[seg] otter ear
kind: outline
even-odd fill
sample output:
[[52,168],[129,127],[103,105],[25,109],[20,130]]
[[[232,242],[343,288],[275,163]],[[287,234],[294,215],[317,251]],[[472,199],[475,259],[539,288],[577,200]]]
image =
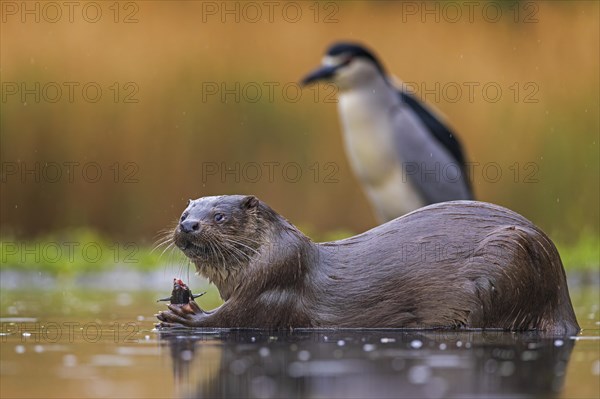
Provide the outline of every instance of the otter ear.
[[188,201],[188,206],[193,202],[192,198],[191,200],[190,198]]
[[247,196],[242,199],[242,204],[241,206],[246,209],[256,208],[258,206],[259,202],[258,198],[254,196],[250,195],[251,196]]

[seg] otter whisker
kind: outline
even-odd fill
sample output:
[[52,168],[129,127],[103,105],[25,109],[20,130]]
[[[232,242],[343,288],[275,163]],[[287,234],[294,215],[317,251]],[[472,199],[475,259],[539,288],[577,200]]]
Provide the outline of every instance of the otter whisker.
[[190,271],[191,262],[187,262],[187,271],[186,269],[187,275],[187,281],[190,281],[189,271]]
[[159,258],[161,258],[167,250],[172,249],[174,249],[174,242],[171,242],[161,253],[159,256]]
[[173,234],[173,230],[175,229],[165,229],[165,230],[158,233],[155,236],[156,239],[160,239],[165,237],[170,236]]
[[154,243],[156,243],[168,238],[172,238],[173,234],[173,232],[169,232],[168,234],[162,234],[159,236],[155,237],[155,239]]
[[170,241],[173,241],[174,239],[172,234],[170,234],[159,238],[153,242],[153,246],[158,246],[162,245],[162,243]]
[[[210,259],[216,258],[218,262],[218,254],[213,245],[211,241],[207,241],[208,247],[209,250],[211,254]],[[205,266],[213,267],[215,267],[211,264],[206,263],[208,264]]]
[[246,248],[251,251],[255,253],[255,254],[259,254],[259,252],[253,248],[250,247],[246,245],[241,242],[228,237],[227,236],[228,241]]
[[[156,250],[163,246],[163,245],[168,244],[167,248],[175,243],[174,242],[171,236],[170,238],[166,239],[163,241],[157,244],[156,243],[151,251],[152,254],[155,250]],[[163,252],[164,254],[164,251]]]
[[165,273],[169,272],[170,274],[175,269],[175,275],[181,275],[182,267],[187,263],[189,266],[190,260],[185,255],[175,249],[177,249],[173,244],[164,250],[158,258],[163,259],[164,254],[167,252],[166,260],[164,262],[165,269]]
[[173,228],[167,228],[159,230],[156,234],[157,237],[166,234],[171,234],[173,232]]
[[223,234],[223,237],[228,239],[232,239],[234,238],[237,240],[239,240],[239,242],[249,244],[254,244],[258,246],[259,246],[262,244],[258,241],[256,241],[249,238],[244,237],[230,236],[232,235]]
[[221,247],[222,252],[226,254],[228,258],[234,258],[239,264],[239,259],[231,250],[226,244],[227,243],[221,243],[224,245],[219,245],[220,249]]
[[[180,276],[182,276],[184,272],[184,270],[188,269],[189,271],[189,265],[190,261],[183,264],[179,264],[179,269],[177,274]],[[188,264],[186,266],[186,263]],[[185,267],[187,266],[187,268]]]
[[233,250],[235,250],[239,253],[247,257],[248,257],[247,254],[232,246],[223,246],[222,248],[235,259],[238,264],[243,265],[242,260],[240,260],[240,259]]
[[229,252],[234,251],[239,254],[243,255],[247,260],[250,260],[250,256],[243,250],[239,248],[232,244],[232,243],[236,244],[235,240],[229,239],[222,241],[222,243],[224,248],[228,248]]
[[219,258],[218,257],[219,254],[223,262],[222,265],[222,267],[223,271],[226,267],[226,263],[225,258],[222,252],[223,251],[220,251],[217,245],[211,241],[209,241],[210,246],[214,249],[215,255],[215,257]]
[[165,230],[160,232],[155,235],[155,240],[154,244],[155,244],[160,241],[165,239],[170,238],[172,239],[173,235],[173,229],[165,229]]
[[[228,248],[232,255],[235,255],[236,259],[240,259],[234,254],[239,254],[245,262],[246,263],[251,260],[251,256],[249,255],[245,252],[234,246],[229,246]],[[243,262],[238,262],[241,263]]]

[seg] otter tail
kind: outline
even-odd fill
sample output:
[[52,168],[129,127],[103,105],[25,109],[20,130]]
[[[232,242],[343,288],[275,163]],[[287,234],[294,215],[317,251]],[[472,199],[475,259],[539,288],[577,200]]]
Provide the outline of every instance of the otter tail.
[[476,251],[476,258],[487,267],[487,278],[480,278],[476,281],[478,294],[482,305],[482,324],[488,327],[500,327],[510,330],[537,330],[556,335],[576,334],[580,329],[573,309],[568,290],[565,272],[558,251],[550,239],[540,230],[533,226],[502,226],[489,234]]
[[529,231],[536,253],[541,256],[532,256],[537,263],[536,267],[547,273],[551,273],[555,277],[548,280],[556,286],[545,287],[549,290],[556,290],[556,302],[552,301],[553,306],[551,306],[547,309],[547,313],[538,327],[541,330],[558,335],[571,335],[580,332],[580,327],[577,321],[569,293],[565,271],[560,256],[556,247],[546,234],[537,228],[533,229],[523,229]]

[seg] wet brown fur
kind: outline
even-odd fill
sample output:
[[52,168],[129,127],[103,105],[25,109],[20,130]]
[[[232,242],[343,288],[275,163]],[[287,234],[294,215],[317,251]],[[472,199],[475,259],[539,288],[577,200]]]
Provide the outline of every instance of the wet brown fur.
[[[579,330],[569,296],[564,270],[556,248],[545,234],[525,218],[500,206],[474,201],[458,201],[435,204],[418,210],[361,234],[344,240],[318,244],[314,243],[267,205],[251,196],[205,197],[191,202],[181,220],[197,220],[201,226],[198,232],[184,233],[178,228],[174,231],[174,241],[195,264],[199,273],[217,285],[225,303],[213,312],[202,312],[194,302],[187,306],[170,305],[170,310],[157,315],[164,326],[181,324],[192,327],[249,327],[272,328],[307,327],[374,328],[499,328],[509,330],[538,330],[558,334],[573,334]],[[189,243],[194,242],[213,250],[204,255]],[[213,216],[218,212],[228,214],[226,222],[216,223]],[[233,250],[231,239],[243,243]]]

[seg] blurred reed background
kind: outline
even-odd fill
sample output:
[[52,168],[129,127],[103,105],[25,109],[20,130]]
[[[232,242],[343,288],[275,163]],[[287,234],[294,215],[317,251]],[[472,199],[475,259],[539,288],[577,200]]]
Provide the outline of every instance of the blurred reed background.
[[[341,39],[362,41],[373,48],[389,71],[406,82],[417,83],[418,94],[443,112],[461,139],[474,168],[474,185],[478,199],[507,206],[534,221],[556,239],[575,242],[582,234],[599,234],[599,4],[594,1],[497,3],[477,2],[471,18],[464,2],[451,3],[463,13],[460,18],[442,2],[274,2],[272,15],[264,3],[212,2],[139,1],[115,3],[98,1],[103,16],[93,24],[82,17],[85,1],[75,8],[71,23],[64,7],[62,18],[54,23],[55,12],[39,3],[40,20],[7,7],[6,3],[22,7],[21,2],[3,2],[1,54],[2,101],[0,114],[2,174],[1,197],[1,233],[26,238],[77,227],[90,228],[112,238],[151,242],[158,231],[175,223],[189,198],[218,194],[253,193],[314,236],[337,230],[360,232],[376,225],[371,210],[349,167],[345,154],[331,87],[306,88],[298,98],[296,82],[319,63],[326,46]],[[23,82],[33,92],[38,82],[40,98],[21,92]],[[221,167],[235,168],[237,162],[240,170],[221,177]],[[62,87],[62,96],[56,103],[54,88],[52,82]],[[97,102],[90,101],[99,85],[103,93]],[[66,82],[75,82],[72,100]],[[303,176],[292,183],[299,165]],[[256,178],[256,164],[261,166],[262,177]],[[499,99],[493,89],[499,86],[503,92]],[[503,14],[496,23],[495,11],[499,8]],[[467,84],[474,88],[472,99]],[[273,161],[273,177],[268,173]]]

